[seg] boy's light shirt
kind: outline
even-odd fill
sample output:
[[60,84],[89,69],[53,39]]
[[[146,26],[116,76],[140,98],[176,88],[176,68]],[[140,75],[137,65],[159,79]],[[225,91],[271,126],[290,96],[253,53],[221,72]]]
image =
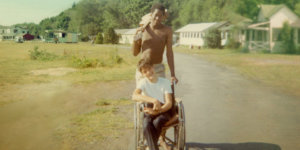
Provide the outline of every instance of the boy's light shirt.
[[164,78],[162,78],[158,77],[157,82],[155,83],[150,82],[147,78],[144,78],[138,83],[137,88],[142,90],[142,95],[145,95],[156,99],[162,103],[164,104],[165,102],[165,94],[170,93],[172,93],[171,85],[170,81]]

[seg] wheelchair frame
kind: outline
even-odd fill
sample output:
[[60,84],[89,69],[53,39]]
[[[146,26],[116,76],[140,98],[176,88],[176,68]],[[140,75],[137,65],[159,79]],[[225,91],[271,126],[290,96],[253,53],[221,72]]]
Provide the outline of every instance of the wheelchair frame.
[[[185,117],[184,108],[183,104],[181,100],[176,98],[174,107],[176,108],[176,114],[171,118],[174,119],[171,123],[167,122],[163,128],[162,131],[161,135],[163,139],[168,145],[173,147],[173,149],[180,150],[184,150],[185,146],[186,135],[185,124]],[[134,141],[135,146],[135,150],[145,150],[147,146],[146,143],[143,133],[143,123],[144,115],[143,108],[144,110],[142,103],[138,102],[136,102],[134,106],[134,123],[135,137]],[[174,134],[172,138],[166,136],[167,131],[172,128],[174,129]]]

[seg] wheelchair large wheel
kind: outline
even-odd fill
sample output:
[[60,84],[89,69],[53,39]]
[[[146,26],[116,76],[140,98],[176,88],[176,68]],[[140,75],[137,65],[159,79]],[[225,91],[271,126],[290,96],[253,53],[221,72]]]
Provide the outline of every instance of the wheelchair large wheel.
[[[183,105],[181,101],[177,101],[176,105],[177,109],[177,113],[176,117],[177,119],[176,123],[175,123],[170,126],[166,126],[166,128],[162,131],[165,133],[162,133],[163,137],[165,141],[168,145],[173,147],[174,150],[184,150],[185,148],[185,141],[186,136],[185,127],[185,116],[184,109]],[[169,129],[172,128],[174,129],[173,136],[174,137],[170,137],[166,136],[166,133],[168,129]]]
[[139,103],[135,103],[134,108],[134,128],[135,132],[134,141],[135,150],[144,150],[145,148],[144,142],[143,129],[143,119],[144,115],[142,111],[141,112],[140,108],[141,110],[140,105]]
[[184,108],[182,102],[180,102],[182,101],[178,102],[178,113],[179,117],[178,120],[179,120],[177,128],[177,134],[176,139],[177,137],[176,142],[177,140],[176,148],[179,150],[184,150],[185,146],[186,138],[185,121],[185,117]]

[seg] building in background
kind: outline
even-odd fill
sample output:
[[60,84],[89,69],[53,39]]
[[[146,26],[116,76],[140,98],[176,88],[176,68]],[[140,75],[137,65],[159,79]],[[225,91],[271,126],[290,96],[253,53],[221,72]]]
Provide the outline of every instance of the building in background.
[[77,43],[78,41],[78,36],[81,35],[75,32],[68,32],[61,30],[46,30],[45,33],[46,33],[44,38],[43,41],[53,43]]
[[135,35],[137,28],[133,28],[135,29],[115,29],[116,34],[119,36],[119,43],[122,44],[133,44],[134,35]]
[[299,39],[300,31],[300,21],[298,16],[284,4],[279,4],[281,5],[260,5],[260,11],[258,15],[258,19],[257,23],[252,24],[248,26],[247,35],[247,40],[246,42],[248,46],[249,50],[266,50],[275,51],[281,47],[282,43],[282,39],[280,39],[280,32],[282,28],[284,23],[287,22],[294,30],[294,42],[296,45],[300,45],[300,37]]
[[[175,33],[179,34],[179,38],[178,43],[179,45],[198,46],[202,47],[205,43],[205,36],[208,32],[209,30],[214,29],[218,29],[228,24],[227,22],[210,22],[208,23],[201,23],[189,24],[175,31]],[[228,36],[224,36],[225,38],[220,42],[224,45],[226,43],[227,37]]]
[[24,37],[22,36],[28,33],[28,30],[20,27],[10,26],[0,26],[0,41],[15,40],[15,38],[23,37],[22,38]]

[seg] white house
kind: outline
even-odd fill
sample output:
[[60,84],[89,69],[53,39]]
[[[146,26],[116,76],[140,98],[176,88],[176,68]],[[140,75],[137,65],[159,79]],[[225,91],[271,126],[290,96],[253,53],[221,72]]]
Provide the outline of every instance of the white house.
[[119,36],[119,43],[124,44],[133,44],[134,35],[135,35],[137,28],[133,28],[135,29],[120,29],[116,30],[116,32]]
[[[179,33],[179,39],[178,44],[181,45],[187,45],[200,46],[204,46],[204,38],[207,33],[208,30],[211,29],[218,28],[226,24],[226,22],[211,22],[209,23],[201,23],[189,24],[175,31],[177,33]],[[227,40],[226,36],[224,36],[222,43],[223,44],[227,43],[224,41]]]
[[17,37],[21,37],[25,34],[29,32],[27,31],[29,30],[25,29],[19,27],[11,26],[0,26],[0,41],[11,40],[13,40]]
[[263,49],[267,50],[276,51],[276,49],[280,48],[281,44],[281,40],[279,37],[281,28],[283,27],[284,22],[288,22],[288,23],[291,27],[295,29],[294,32],[294,41],[296,45],[300,45],[300,39],[299,41],[298,35],[300,35],[300,20],[298,16],[291,10],[286,6],[282,4],[280,5],[260,5],[260,11],[258,17],[258,22],[254,24],[249,25],[248,27],[247,36],[248,48],[251,50],[258,50]]

